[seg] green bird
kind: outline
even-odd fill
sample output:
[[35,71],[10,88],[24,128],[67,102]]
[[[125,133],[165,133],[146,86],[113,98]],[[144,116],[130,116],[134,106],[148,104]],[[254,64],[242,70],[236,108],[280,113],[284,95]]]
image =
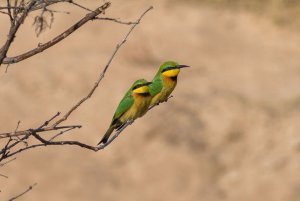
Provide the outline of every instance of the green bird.
[[140,79],[136,81],[135,81],[123,98],[120,102],[116,110],[109,127],[102,139],[98,144],[98,145],[102,143],[105,144],[109,138],[114,129],[118,129],[122,127],[126,122],[130,120],[134,120],[144,115],[147,111],[151,102],[152,97],[151,96],[149,92],[149,88],[148,86],[153,82],[148,82],[144,79]]
[[177,82],[177,77],[179,73],[181,68],[190,67],[186,65],[180,65],[176,62],[172,61],[167,61],[162,64],[159,69],[152,81],[152,84],[149,85],[149,90],[152,97],[151,104],[149,105],[155,105],[160,103],[166,101],[176,86]]

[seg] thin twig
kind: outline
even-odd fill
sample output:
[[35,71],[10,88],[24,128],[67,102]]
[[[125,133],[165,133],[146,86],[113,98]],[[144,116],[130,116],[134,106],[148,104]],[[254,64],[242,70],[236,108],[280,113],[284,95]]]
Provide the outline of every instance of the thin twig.
[[58,125],[67,119],[72,113],[74,111],[84,102],[91,97],[101,81],[104,77],[107,70],[116,54],[121,46],[126,42],[128,37],[137,25],[138,25],[145,14],[152,9],[154,8],[152,6],[142,13],[142,14],[138,19],[135,24],[133,24],[125,36],[121,41],[121,42],[117,44],[115,49],[107,63],[100,75],[98,79],[96,81],[93,87],[87,95],[83,98],[66,113],[63,117],[53,124],[54,127]]
[[15,130],[14,133],[16,133],[18,129],[21,122],[20,119],[18,122]]
[[111,21],[121,24],[129,25],[138,23],[136,22],[127,22],[119,20],[120,19],[105,17],[95,17],[95,19],[100,20],[104,20]]
[[9,69],[10,64],[7,64],[5,71],[6,74],[8,71],[8,67]]
[[[19,10],[21,9],[17,8],[18,2],[18,0],[15,0],[14,3],[13,14],[13,18],[16,19],[17,19],[17,15]],[[20,6],[22,3],[21,1]]]
[[1,161],[6,158],[10,151],[9,152],[10,148],[10,144],[12,141],[12,137],[9,137],[9,138],[3,149],[2,148],[0,155],[1,153],[1,156],[0,161]]
[[66,11],[52,10],[54,9],[45,8],[45,10],[51,12],[55,13],[68,14],[72,14],[70,12]]
[[[20,131],[15,132],[1,133],[0,135],[0,139],[5,138],[13,137],[18,136],[22,136],[30,134],[31,130],[34,130],[36,132],[44,132],[58,130],[72,128],[81,128],[81,125],[67,125],[69,126],[65,126],[47,127],[43,128],[31,129]],[[1,150],[0,152],[1,154]]]
[[92,10],[77,3],[72,0],[71,0],[67,3],[70,3],[74,5],[87,11],[92,11]]
[[58,112],[48,120],[46,121],[39,127],[40,129],[46,126],[48,126],[49,123],[53,120],[60,115],[60,112]]
[[33,186],[34,188],[37,184],[38,183],[33,183],[35,184],[30,185],[25,191],[9,199],[8,200],[8,201],[12,201],[22,196],[33,189]]
[[49,141],[52,141],[59,136],[71,130],[75,129],[75,127],[70,127],[72,128],[69,128],[65,130],[60,132],[49,139]]
[[8,15],[10,19],[11,25],[13,25],[14,21],[14,20],[11,13],[11,9],[10,0],[7,0],[7,5]]

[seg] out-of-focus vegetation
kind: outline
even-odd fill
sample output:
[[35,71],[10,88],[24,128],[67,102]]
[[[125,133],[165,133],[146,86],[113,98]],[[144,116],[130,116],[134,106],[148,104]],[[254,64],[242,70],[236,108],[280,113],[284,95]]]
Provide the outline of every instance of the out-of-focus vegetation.
[[271,18],[276,24],[280,25],[289,26],[300,30],[300,0],[190,0],[197,3],[206,4],[211,6],[223,8],[225,7],[236,11],[239,10],[246,10],[264,16]]

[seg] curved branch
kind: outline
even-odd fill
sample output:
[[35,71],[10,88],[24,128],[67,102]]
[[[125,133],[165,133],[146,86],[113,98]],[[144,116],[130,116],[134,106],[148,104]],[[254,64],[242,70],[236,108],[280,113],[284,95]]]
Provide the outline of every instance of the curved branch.
[[55,127],[59,124],[66,120],[70,116],[72,112],[78,108],[81,104],[91,97],[94,92],[103,78],[104,78],[105,74],[113,59],[121,46],[126,42],[128,37],[137,25],[138,25],[145,14],[152,9],[154,8],[152,6],[142,13],[142,14],[138,19],[131,27],[125,36],[120,43],[117,44],[115,49],[107,63],[100,75],[98,79],[96,81],[93,87],[87,95],[83,98],[66,113],[63,117],[53,124],[53,127]]
[[[83,18],[76,23],[68,29],[54,38],[52,40],[38,46],[38,47],[20,55],[13,57],[7,57],[3,59],[2,63],[5,64],[11,64],[19,62],[37,54],[40,53],[56,44],[67,37],[79,28],[89,21],[94,19],[97,16],[105,11],[111,4],[110,2],[106,2],[100,7],[89,13]],[[0,62],[1,64],[1,59]]]

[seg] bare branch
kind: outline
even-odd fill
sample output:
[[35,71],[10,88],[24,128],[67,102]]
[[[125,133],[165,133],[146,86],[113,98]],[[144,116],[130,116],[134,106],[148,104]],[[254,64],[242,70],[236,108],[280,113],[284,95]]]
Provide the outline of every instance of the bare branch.
[[[83,98],[68,111],[63,117],[59,119],[54,123],[52,125],[48,126],[51,121],[52,121],[60,115],[60,113],[56,114],[46,121],[40,126],[34,129],[30,129],[22,131],[17,131],[9,133],[4,133],[0,134],[0,138],[9,138],[9,139],[4,149],[0,150],[1,157],[0,160],[1,161],[24,151],[30,149],[43,146],[62,145],[67,145],[76,146],[94,151],[98,151],[105,148],[107,146],[128,126],[133,123],[133,121],[127,122],[123,127],[118,130],[116,130],[114,134],[109,140],[106,144],[102,144],[99,146],[93,146],[76,141],[54,141],[55,138],[70,130],[82,127],[79,125],[57,126],[64,121],[84,102],[91,97],[98,86],[100,82],[104,77],[106,72],[119,49],[127,40],[127,39],[132,32],[134,28],[138,25],[145,14],[153,8],[151,7],[144,12],[142,14],[135,23],[132,24],[132,25],[124,37],[117,45],[107,63],[104,68],[99,75],[99,76],[94,85],[86,96]],[[27,141],[30,137],[34,137],[40,143],[29,145],[27,144],[23,147],[13,150],[11,150],[21,142]],[[48,140],[43,137],[39,135],[39,133],[49,131],[53,131],[55,130],[62,130],[57,134],[52,137]],[[13,142],[12,137],[18,136],[22,135],[23,137],[18,140],[14,141]]]
[[[106,2],[100,7],[89,13],[83,18],[76,23],[68,29],[54,38],[54,39],[43,44],[40,44],[38,47],[20,55],[13,57],[6,57],[4,60],[3,59],[3,57],[1,61],[1,53],[0,56],[0,64],[2,60],[3,60],[3,62],[1,63],[6,64],[10,64],[19,62],[43,51],[51,47],[67,37],[71,34],[76,30],[82,26],[87,22],[94,19],[97,16],[105,11],[111,4],[110,2]],[[5,57],[7,51],[6,50],[4,57]]]
[[38,183],[33,183],[35,184],[30,185],[25,191],[9,199],[8,200],[8,201],[12,201],[17,199],[18,198],[22,196],[33,189],[33,186],[34,188],[37,184]]

